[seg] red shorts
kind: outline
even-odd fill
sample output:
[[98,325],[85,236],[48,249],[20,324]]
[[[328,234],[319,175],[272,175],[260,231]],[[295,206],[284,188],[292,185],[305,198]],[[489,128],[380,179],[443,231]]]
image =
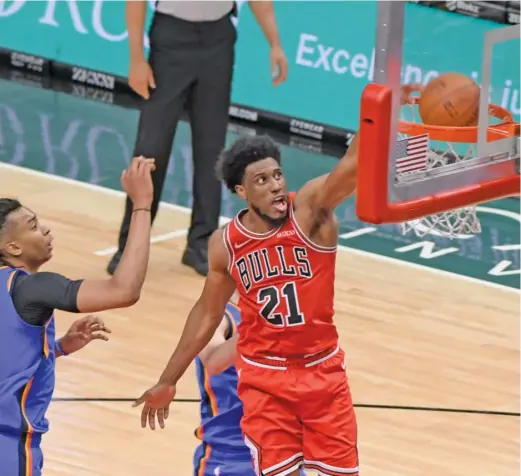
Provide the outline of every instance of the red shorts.
[[315,471],[320,475],[344,476],[358,474],[357,425],[344,364],[344,352],[338,348],[327,350],[304,360],[296,361],[250,358],[239,356],[236,366],[239,374],[238,393],[244,407],[244,414],[241,425],[245,440],[251,451],[255,470],[259,476],[286,476],[303,466]]

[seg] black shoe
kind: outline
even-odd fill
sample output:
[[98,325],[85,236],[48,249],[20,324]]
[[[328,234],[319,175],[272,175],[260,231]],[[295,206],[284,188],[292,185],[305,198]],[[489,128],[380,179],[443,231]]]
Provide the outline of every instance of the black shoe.
[[113,256],[106,269],[108,274],[113,275],[121,259],[123,252],[122,250],[118,250]]
[[192,268],[199,274],[202,276],[207,276],[208,272],[208,265],[207,250],[187,247],[184,252],[181,263]]

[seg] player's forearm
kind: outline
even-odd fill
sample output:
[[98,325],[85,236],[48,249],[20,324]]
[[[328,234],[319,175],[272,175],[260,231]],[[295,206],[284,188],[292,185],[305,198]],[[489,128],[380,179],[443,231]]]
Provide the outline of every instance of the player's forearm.
[[210,375],[216,375],[222,372],[234,364],[237,354],[237,348],[238,334],[235,335],[214,349],[207,358],[205,366],[206,369]]
[[140,60],[144,59],[144,46],[143,41],[147,4],[146,0],[127,0],[126,7],[126,22],[129,38],[129,47],[131,60]]
[[272,48],[280,45],[280,42],[273,4],[272,0],[250,0],[249,5],[269,44]]
[[149,257],[151,221],[150,205],[145,205],[135,204],[131,219],[127,243],[124,250],[121,260],[111,280],[113,285],[118,289],[124,289],[126,294],[136,298],[139,297],[145,278],[148,265]]
[[216,316],[206,313],[201,302],[198,300],[188,317],[179,342],[160,378],[159,381],[171,384],[176,384],[195,357],[199,354],[212,338],[221,320],[222,313]]
[[329,176],[333,175],[330,185],[332,186],[331,192],[339,194],[345,193],[349,194],[353,193],[356,186],[356,181],[358,165],[358,135],[355,135],[351,141],[346,152]]
[[356,191],[357,181],[358,157],[358,135],[354,136],[347,151],[327,177],[323,187],[319,190],[317,198],[317,207],[321,209],[333,210],[341,203]]

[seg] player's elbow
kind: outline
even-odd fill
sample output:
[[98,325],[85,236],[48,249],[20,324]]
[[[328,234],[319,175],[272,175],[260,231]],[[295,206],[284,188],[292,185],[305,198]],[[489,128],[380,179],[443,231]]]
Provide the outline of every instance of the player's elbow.
[[126,287],[118,287],[114,290],[113,297],[118,308],[123,308],[132,306],[137,303],[140,299],[141,293],[139,289],[134,289]]
[[140,299],[140,292],[131,292],[133,293],[129,293],[122,298],[122,307],[128,307],[132,306],[137,303]]

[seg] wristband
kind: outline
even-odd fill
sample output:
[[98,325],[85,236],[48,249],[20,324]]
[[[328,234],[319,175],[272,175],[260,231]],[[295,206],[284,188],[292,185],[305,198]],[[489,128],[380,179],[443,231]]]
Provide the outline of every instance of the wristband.
[[138,208],[136,209],[135,209],[131,212],[133,213],[139,211],[144,211],[151,212],[151,209],[145,208]]
[[69,355],[65,352],[64,351],[61,345],[57,339],[55,342],[55,350],[59,352],[62,356],[66,356]]

